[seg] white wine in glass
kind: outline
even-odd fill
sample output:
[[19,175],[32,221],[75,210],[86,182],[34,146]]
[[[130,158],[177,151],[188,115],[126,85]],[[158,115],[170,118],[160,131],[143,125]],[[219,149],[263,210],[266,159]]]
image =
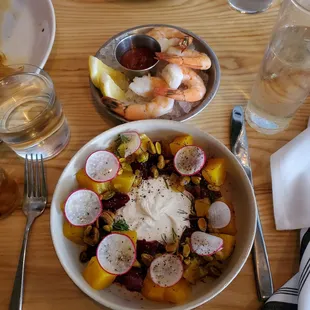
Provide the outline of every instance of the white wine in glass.
[[272,3],[274,1],[272,0],[228,0],[229,3],[231,7],[241,12],[242,13],[253,14],[262,12],[268,9]]

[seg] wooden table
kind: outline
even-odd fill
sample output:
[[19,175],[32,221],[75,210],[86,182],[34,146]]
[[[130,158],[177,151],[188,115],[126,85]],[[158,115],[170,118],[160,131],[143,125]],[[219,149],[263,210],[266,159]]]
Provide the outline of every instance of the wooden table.
[[[116,124],[105,115],[98,114],[91,98],[88,80],[88,55],[94,54],[102,43],[117,32],[140,24],[155,23],[164,23],[177,25],[191,30],[206,40],[212,47],[219,58],[222,71],[221,88],[211,105],[188,123],[207,131],[229,146],[229,127],[231,111],[234,105],[245,105],[249,96],[254,77],[257,72],[279,8],[277,0],[272,8],[265,13],[256,15],[242,15],[230,9],[226,0],[148,0],[53,0],[57,21],[57,30],[55,44],[45,68],[50,74],[54,82],[59,98],[62,102],[71,130],[71,138],[69,146],[56,158],[46,163],[47,168],[50,202],[56,183],[64,168],[75,153],[92,138]],[[248,133],[256,194],[257,198],[276,290],[295,273],[298,267],[298,232],[280,232],[275,230],[272,205],[272,196],[269,163],[269,156],[305,129],[310,110],[310,105],[306,102],[297,114],[288,130],[275,136],[264,136],[247,127]],[[59,262],[53,247],[50,235],[49,217],[50,212],[48,208],[43,215],[35,222],[28,247],[24,304],[24,310],[63,309],[103,309],[78,289],[66,274]],[[0,309],[7,309],[10,297],[25,225],[25,218],[21,210],[17,210],[12,216],[0,222]],[[252,263],[250,257],[241,272],[229,287],[215,299],[199,308],[216,310],[259,309],[261,305],[257,299]],[[22,187],[23,179],[23,161],[3,144],[0,147],[0,163]]]

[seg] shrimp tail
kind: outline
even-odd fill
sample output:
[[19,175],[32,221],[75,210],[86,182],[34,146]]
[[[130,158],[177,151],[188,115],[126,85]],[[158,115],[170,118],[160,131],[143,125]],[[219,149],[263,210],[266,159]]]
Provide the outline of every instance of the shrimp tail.
[[125,116],[126,106],[120,101],[110,97],[104,96],[101,99],[101,100],[105,105],[108,109],[122,116]]

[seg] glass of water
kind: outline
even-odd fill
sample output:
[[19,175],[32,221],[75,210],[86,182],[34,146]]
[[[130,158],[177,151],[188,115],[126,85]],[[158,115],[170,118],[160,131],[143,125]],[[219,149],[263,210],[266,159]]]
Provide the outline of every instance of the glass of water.
[[69,128],[60,103],[57,99],[53,83],[51,79],[47,73],[38,67],[30,65],[4,67],[0,72],[0,139],[13,149],[19,156],[24,157],[28,154],[34,153],[41,154],[44,159],[49,159],[55,156],[63,150],[68,143],[70,135]]
[[273,31],[271,40],[266,50],[264,58],[258,75],[254,84],[249,102],[246,111],[246,119],[251,126],[258,131],[267,134],[274,134],[282,131],[287,128],[296,111],[305,100],[310,92],[310,0],[284,0],[281,7],[277,22]]
[[271,5],[273,1],[274,0],[228,0],[228,2],[232,8],[233,8],[242,13],[253,14],[262,12],[268,9]]

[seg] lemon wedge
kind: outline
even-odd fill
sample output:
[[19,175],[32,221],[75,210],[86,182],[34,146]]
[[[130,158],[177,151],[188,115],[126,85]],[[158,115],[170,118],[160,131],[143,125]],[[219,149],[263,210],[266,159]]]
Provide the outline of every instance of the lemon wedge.
[[91,80],[95,87],[99,88],[99,81],[100,73],[102,72],[103,68],[103,63],[97,58],[93,56],[89,56],[89,71]]
[[89,56],[89,67],[90,77],[94,85],[98,88],[100,88],[99,81],[102,72],[104,72],[110,76],[113,80],[122,90],[127,91],[128,89],[129,84],[127,79],[125,75],[121,72],[114,69],[106,65],[100,60],[97,58],[93,56]]
[[98,87],[101,91],[103,95],[111,98],[116,99],[120,101],[124,101],[125,97],[125,93],[114,81],[110,75],[103,71],[100,76],[99,79],[99,87]]

